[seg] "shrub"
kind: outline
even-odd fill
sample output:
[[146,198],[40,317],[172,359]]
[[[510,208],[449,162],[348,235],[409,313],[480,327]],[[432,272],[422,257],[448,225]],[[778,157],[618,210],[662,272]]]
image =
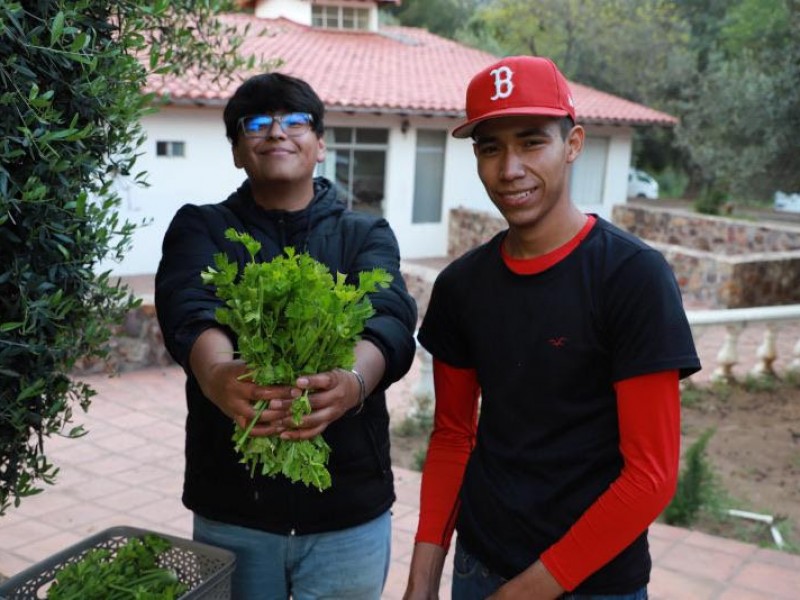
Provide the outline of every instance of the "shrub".
[[663,513],[664,520],[667,524],[679,526],[689,526],[695,521],[701,509],[712,503],[716,492],[716,488],[712,470],[706,455],[706,447],[714,432],[713,428],[704,432],[687,450],[685,460],[685,465],[680,474],[677,486],[676,494]]
[[[197,3],[187,0],[149,2],[84,0],[66,3],[53,0],[0,4],[0,260],[0,516],[13,503],[18,505],[22,497],[41,491],[36,485],[53,482],[58,469],[45,457],[45,439],[59,432],[75,438],[83,433],[80,427],[66,431],[75,404],[86,410],[94,393],[89,386],[72,380],[69,372],[78,357],[102,355],[112,327],[136,303],[126,289],[113,282],[108,272],[95,273],[104,258],[120,259],[128,246],[133,224],[119,222],[116,208],[120,200],[112,189],[115,174],[132,172],[142,135],[139,118],[152,109],[153,96],[141,94],[148,72],[170,74],[201,64],[207,73],[229,74],[245,63],[235,55],[241,38],[212,16],[223,1]],[[213,40],[223,36],[230,43],[221,50]],[[150,56],[145,65],[138,58]]]
[[716,188],[708,188],[699,196],[694,205],[696,211],[703,214],[716,215],[721,214],[723,208],[728,201],[728,194]]
[[673,167],[669,167],[654,176],[659,184],[659,195],[663,198],[683,198],[689,183],[689,177],[684,171]]

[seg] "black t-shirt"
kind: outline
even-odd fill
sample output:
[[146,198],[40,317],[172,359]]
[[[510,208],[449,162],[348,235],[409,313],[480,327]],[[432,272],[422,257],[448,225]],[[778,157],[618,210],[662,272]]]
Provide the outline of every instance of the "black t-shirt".
[[[533,563],[545,549],[558,540],[620,473],[622,467],[614,382],[644,374],[677,369],[684,377],[700,369],[678,286],[667,262],[659,252],[600,218],[585,240],[567,257],[549,269],[533,275],[516,275],[504,264],[500,250],[504,232],[450,264],[437,278],[418,340],[436,358],[454,367],[476,369],[482,395],[477,441],[465,472],[457,530],[461,542],[487,566],[510,579]],[[592,593],[626,593],[648,583],[650,564],[645,533],[617,557],[582,583],[577,590]]]

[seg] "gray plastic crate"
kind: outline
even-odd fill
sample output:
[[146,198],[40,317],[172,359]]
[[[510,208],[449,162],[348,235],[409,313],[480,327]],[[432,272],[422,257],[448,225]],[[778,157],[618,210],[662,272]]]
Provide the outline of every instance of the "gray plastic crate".
[[89,550],[104,548],[114,552],[134,537],[141,537],[148,534],[160,536],[172,542],[172,548],[162,554],[159,558],[159,565],[173,570],[181,583],[189,586],[189,591],[181,596],[179,600],[229,600],[231,596],[231,576],[235,566],[235,555],[228,550],[157,532],[132,527],[118,526],[102,531],[30,567],[0,584],[0,600],[38,600],[46,597],[44,590],[50,585],[58,571],[65,565],[79,561]]

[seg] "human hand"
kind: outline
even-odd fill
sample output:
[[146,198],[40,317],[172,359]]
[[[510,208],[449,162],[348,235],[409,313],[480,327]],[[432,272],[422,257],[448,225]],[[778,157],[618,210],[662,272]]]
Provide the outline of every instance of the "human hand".
[[229,417],[242,429],[246,429],[257,414],[256,403],[267,402],[266,407],[259,416],[257,423],[249,433],[253,436],[277,435],[284,430],[282,424],[289,413],[292,401],[291,386],[259,386],[246,379],[240,377],[248,372],[247,366],[241,360],[230,360],[209,365],[202,377],[198,377],[203,393],[225,414]]
[[414,585],[410,581],[401,600],[439,600],[438,590],[431,587]]
[[292,398],[297,398],[307,391],[312,412],[302,418],[298,425],[293,422],[291,415],[287,415],[281,422],[281,426],[284,430],[280,437],[289,440],[309,439],[323,432],[329,424],[342,417],[345,413],[359,404],[361,391],[358,380],[352,372],[342,369],[335,370],[297,378],[296,387],[291,389]]
[[565,591],[552,576],[541,561],[536,561],[533,565],[506,583],[497,590],[486,600],[555,600]]

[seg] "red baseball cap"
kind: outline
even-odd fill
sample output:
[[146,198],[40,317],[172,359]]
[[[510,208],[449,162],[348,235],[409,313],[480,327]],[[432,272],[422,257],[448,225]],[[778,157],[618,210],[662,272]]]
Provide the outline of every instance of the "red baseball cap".
[[558,117],[569,116],[575,121],[575,111],[573,98],[566,80],[553,61],[545,57],[527,56],[514,56],[505,58],[487,67],[474,76],[468,86],[466,96],[466,107],[467,121],[453,130],[452,135],[457,138],[466,138],[471,136],[476,125],[488,119],[509,116],[541,115]]

